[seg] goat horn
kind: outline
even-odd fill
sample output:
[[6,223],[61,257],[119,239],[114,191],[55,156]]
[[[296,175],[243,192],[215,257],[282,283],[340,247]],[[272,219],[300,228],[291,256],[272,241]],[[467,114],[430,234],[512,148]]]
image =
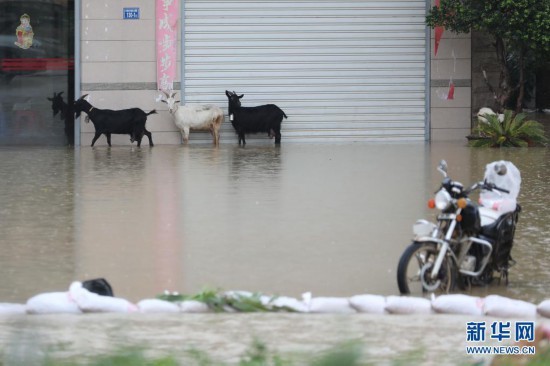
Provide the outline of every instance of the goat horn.
[[166,91],[162,90],[163,93],[165,94],[166,98],[170,98],[170,97],[168,93]]
[[82,100],[88,96],[88,94],[86,94],[82,96],[79,98]]
[[175,97],[177,93],[175,91],[173,94],[172,92],[171,98],[174,98]]

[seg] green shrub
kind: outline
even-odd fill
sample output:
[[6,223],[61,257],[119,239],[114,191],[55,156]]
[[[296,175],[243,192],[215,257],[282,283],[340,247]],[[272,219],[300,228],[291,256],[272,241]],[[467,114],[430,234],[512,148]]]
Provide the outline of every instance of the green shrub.
[[480,121],[474,130],[474,134],[478,134],[479,138],[470,141],[470,146],[477,147],[522,147],[544,145],[548,140],[545,136],[544,128],[542,124],[533,120],[526,120],[526,115],[522,113],[516,115],[510,110],[505,110],[504,115],[504,120],[500,122],[497,115],[493,115],[487,114],[482,117],[486,118],[487,122]]

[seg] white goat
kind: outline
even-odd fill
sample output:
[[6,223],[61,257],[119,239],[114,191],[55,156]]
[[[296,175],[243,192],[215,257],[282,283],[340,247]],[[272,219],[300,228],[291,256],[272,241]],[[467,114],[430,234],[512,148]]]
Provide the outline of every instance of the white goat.
[[176,93],[169,94],[163,91],[166,96],[166,100],[161,99],[162,102],[167,104],[170,112],[174,118],[175,125],[179,128],[184,142],[188,142],[190,130],[209,130],[213,137],[214,146],[219,146],[219,132],[224,119],[224,113],[222,109],[216,106],[212,105],[191,104],[179,105],[180,100],[175,100]]

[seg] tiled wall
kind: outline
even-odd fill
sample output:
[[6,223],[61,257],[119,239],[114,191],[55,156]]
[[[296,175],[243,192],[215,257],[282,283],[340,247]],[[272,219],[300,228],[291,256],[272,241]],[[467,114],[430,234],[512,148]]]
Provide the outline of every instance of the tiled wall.
[[[445,30],[439,44],[437,55],[434,55],[435,33],[432,29],[431,45],[431,141],[442,141],[457,140],[466,142],[466,136],[470,134],[471,124],[471,44],[470,34],[455,34]],[[455,86],[453,99],[448,99],[451,79]]]
[[[92,106],[103,109],[121,109],[138,107],[146,111],[156,109],[159,113],[148,116],[146,128],[153,133],[154,144],[180,144],[180,137],[165,104],[154,101],[158,95],[156,87],[155,44],[155,0],[82,0],[81,19],[81,86],[82,94],[90,94]],[[93,137],[95,129],[91,123],[86,124],[81,117],[81,146],[89,146]],[[140,7],[140,20],[123,20],[123,7]],[[112,135],[112,144],[130,144],[128,135]],[[95,145],[106,145],[106,138],[102,135]],[[145,137],[142,143],[145,147],[148,143]],[[179,62],[180,58],[178,53],[178,77],[179,81]]]

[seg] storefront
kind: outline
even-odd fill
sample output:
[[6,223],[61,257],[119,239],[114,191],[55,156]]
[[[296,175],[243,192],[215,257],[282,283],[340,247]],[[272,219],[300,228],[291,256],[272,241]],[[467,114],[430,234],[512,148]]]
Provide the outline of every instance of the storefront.
[[74,97],[74,0],[0,0],[0,145],[64,145],[73,142],[74,131],[65,131],[65,122],[62,117],[69,121],[71,116],[60,110],[54,117],[52,107],[54,96],[61,97],[66,102]]
[[[432,53],[434,38],[424,24],[429,0],[352,1],[275,1],[271,0],[227,1],[204,0],[154,1],[59,0],[11,1],[0,0],[2,47],[0,51],[1,66],[0,144],[65,144],[70,141],[71,116],[66,113],[68,131],[60,115],[53,116],[51,98],[73,101],[75,86],[78,95],[89,94],[95,108],[118,109],[138,107],[146,111],[156,109],[160,112],[148,118],[147,125],[157,144],[180,144],[180,135],[164,105],[159,103],[158,68],[160,62],[158,48],[159,4],[178,4],[174,27],[177,38],[174,43],[176,72],[173,86],[185,103],[213,103],[227,110],[226,89],[245,94],[243,106],[275,103],[290,117],[283,122],[283,141],[347,142],[358,141],[419,141],[464,138],[470,127],[470,103],[469,38],[453,37],[442,40],[437,60]],[[32,45],[26,48],[17,45],[17,29],[23,21],[22,15],[27,13],[32,32]],[[76,121],[76,144],[89,145],[94,134],[94,125]],[[236,141],[233,129],[227,117],[221,132],[221,143]],[[211,141],[208,133],[196,133],[191,136],[191,143]],[[127,136],[113,135],[113,144],[130,144]],[[101,137],[96,144],[106,144]]]

